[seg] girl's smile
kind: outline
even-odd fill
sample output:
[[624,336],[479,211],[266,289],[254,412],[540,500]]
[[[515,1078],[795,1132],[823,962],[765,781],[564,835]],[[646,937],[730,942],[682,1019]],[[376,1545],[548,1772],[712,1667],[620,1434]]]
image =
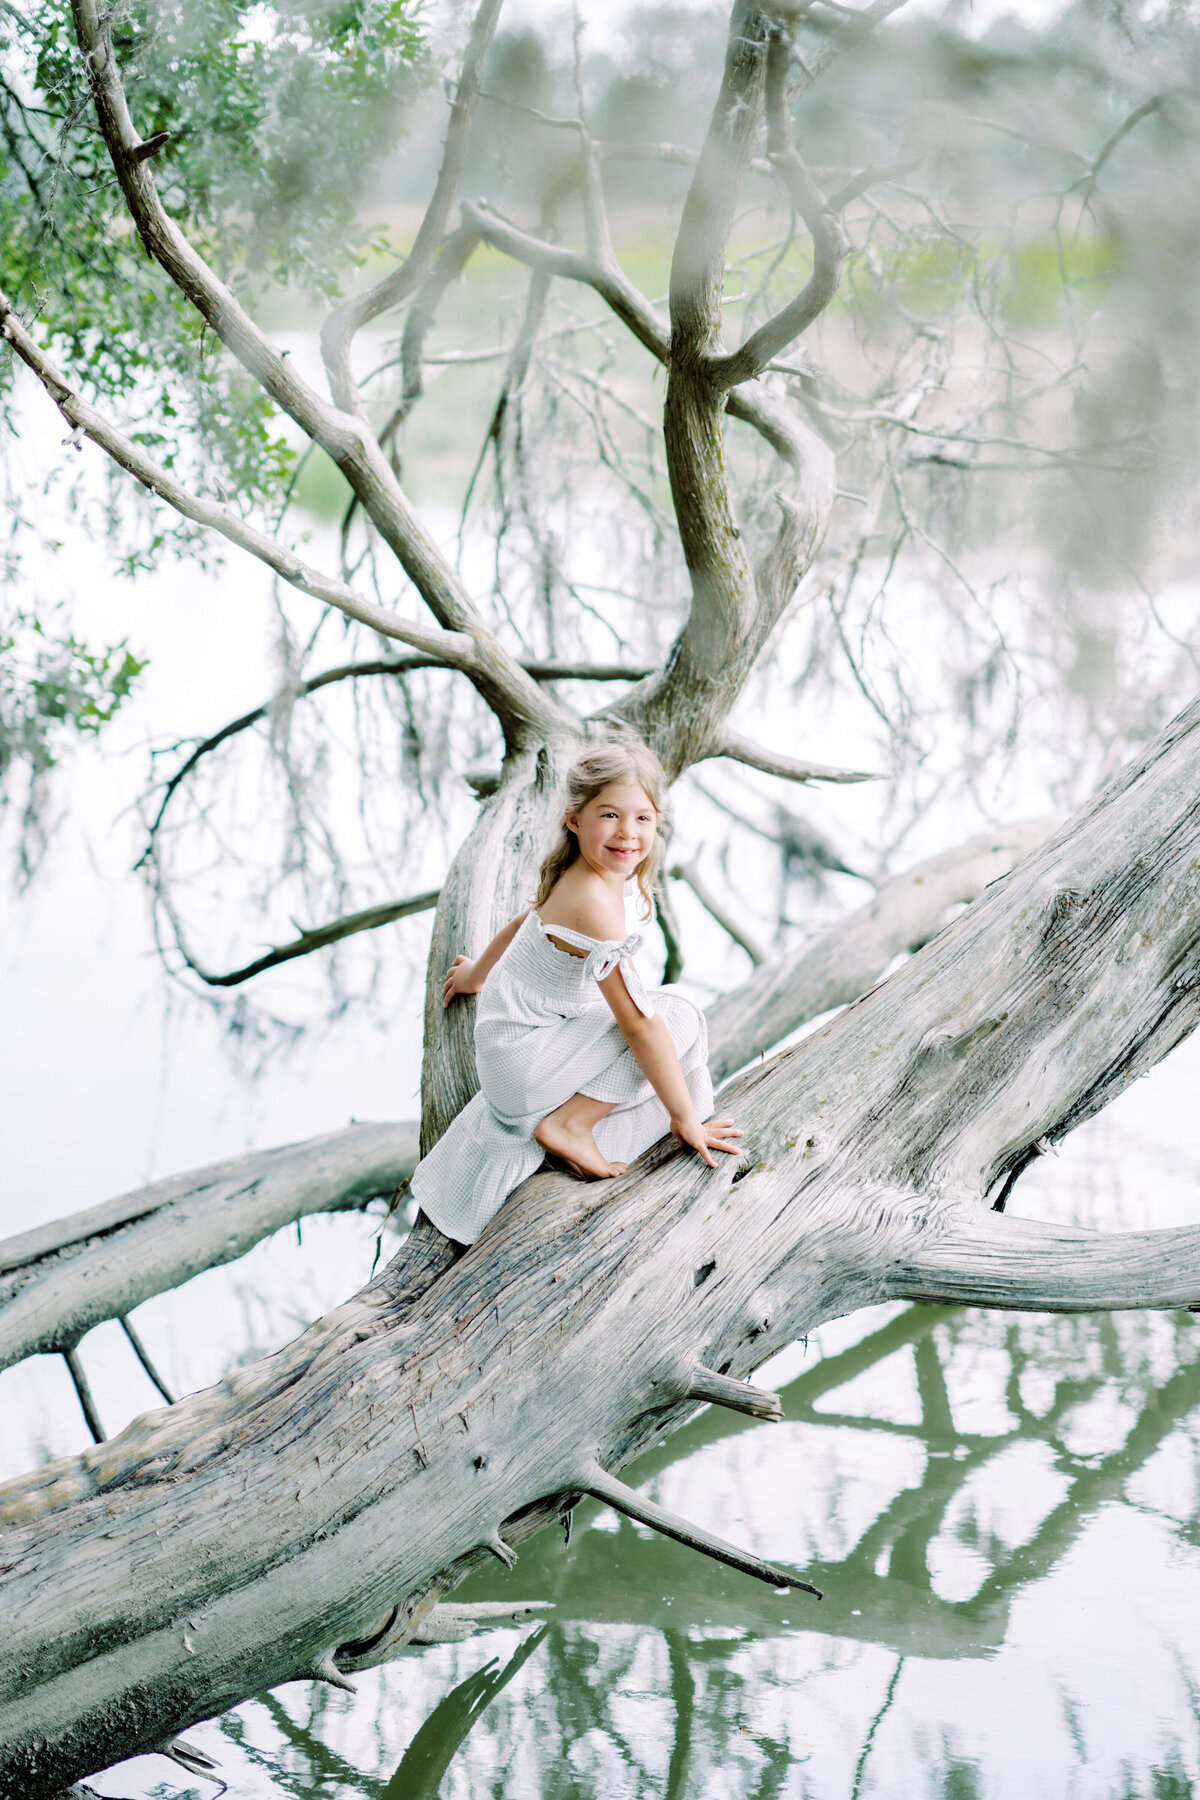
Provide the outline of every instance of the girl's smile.
[[610,783],[576,812],[567,812],[565,821],[568,828],[577,836],[581,855],[599,873],[619,872],[624,880],[651,852],[658,826],[658,814],[646,791],[637,783]]

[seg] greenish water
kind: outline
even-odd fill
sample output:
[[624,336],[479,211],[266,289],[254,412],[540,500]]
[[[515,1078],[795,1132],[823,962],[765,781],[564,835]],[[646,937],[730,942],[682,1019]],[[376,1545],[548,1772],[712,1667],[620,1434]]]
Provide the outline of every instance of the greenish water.
[[[187,1734],[219,1760],[231,1794],[257,1800],[492,1800],[910,1800],[1179,1800],[1200,1790],[1200,1324],[1187,1313],[1045,1318],[893,1306],[835,1322],[777,1358],[759,1376],[784,1392],[786,1421],[773,1427],[708,1409],[627,1475],[654,1498],[765,1556],[804,1570],[826,1597],[774,1592],[588,1503],[577,1511],[571,1545],[549,1531],[523,1548],[516,1571],[486,1570],[459,1598],[553,1600],[549,1623],[414,1651],[360,1678],[354,1697],[313,1683],[291,1684]],[[1192,1124],[1200,1054],[1189,1046],[1018,1187],[1021,1211],[1116,1228],[1194,1218],[1200,1151]],[[210,1321],[221,1280],[230,1332],[239,1297],[245,1358],[290,1335],[304,1258],[346,1291],[334,1244],[367,1254],[362,1220],[305,1225],[305,1246],[266,1245],[235,1274],[213,1274],[161,1305],[197,1355],[186,1307]],[[160,1758],[144,1758],[95,1779],[105,1796],[213,1795],[217,1791]]]

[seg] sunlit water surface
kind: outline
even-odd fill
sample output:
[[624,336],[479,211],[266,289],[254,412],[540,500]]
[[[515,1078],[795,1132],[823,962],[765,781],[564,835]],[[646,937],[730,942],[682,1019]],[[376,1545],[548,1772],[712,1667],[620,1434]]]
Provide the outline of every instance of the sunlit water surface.
[[[787,1422],[771,1427],[707,1409],[630,1475],[651,1496],[764,1556],[800,1567],[825,1590],[825,1601],[769,1590],[589,1504],[579,1509],[570,1547],[549,1532],[524,1548],[517,1571],[477,1577],[460,1597],[553,1600],[551,1623],[412,1652],[359,1678],[356,1697],[312,1683],[289,1684],[187,1734],[217,1759],[234,1796],[478,1800],[757,1800],[911,1796],[1178,1800],[1200,1789],[1200,1326],[1187,1313],[1044,1318],[890,1306],[833,1323],[771,1362],[759,1378],[783,1390]],[[193,1388],[276,1346],[368,1274],[378,1228],[371,1218],[312,1220],[243,1260],[139,1309],[136,1322],[178,1389]],[[1112,1228],[1194,1219],[1200,1150],[1194,1125],[1200,1046],[1187,1046],[1019,1184],[1012,1209]],[[80,1445],[81,1426],[62,1363],[44,1357],[2,1377],[6,1471]],[[85,1340],[84,1355],[110,1430],[154,1400],[116,1326]],[[207,1795],[218,1791],[161,1758],[143,1758],[95,1778],[103,1796]]]

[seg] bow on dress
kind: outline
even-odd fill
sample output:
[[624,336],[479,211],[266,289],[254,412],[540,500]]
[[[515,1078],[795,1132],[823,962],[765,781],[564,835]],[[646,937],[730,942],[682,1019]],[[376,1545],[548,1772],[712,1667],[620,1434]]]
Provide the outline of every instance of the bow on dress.
[[648,1018],[654,1016],[654,1009],[647,996],[639,974],[632,960],[641,949],[643,941],[642,933],[630,933],[623,941],[602,941],[587,956],[584,967],[584,976],[600,983],[619,966],[628,992],[641,1013]]

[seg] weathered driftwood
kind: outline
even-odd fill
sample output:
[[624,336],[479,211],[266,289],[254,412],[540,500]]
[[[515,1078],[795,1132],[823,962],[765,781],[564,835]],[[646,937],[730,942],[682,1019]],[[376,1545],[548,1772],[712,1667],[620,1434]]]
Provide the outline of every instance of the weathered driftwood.
[[896,955],[921,947],[941,929],[955,906],[975,900],[990,883],[1006,873],[1048,836],[1057,821],[1045,818],[979,834],[963,844],[928,859],[881,885],[872,900],[796,951],[763,963],[747,981],[708,1007],[710,1062],[715,1078],[721,1079],[779,1044],[790,1033],[822,1013],[854,1001],[872,985]]
[[[232,1260],[278,1229],[309,1213],[352,1209],[393,1190],[415,1167],[418,1130],[416,1123],[356,1125],[323,1138],[230,1160],[166,1180],[0,1243],[0,1369],[40,1351],[73,1349],[87,1330],[109,1318],[120,1318],[151,1378],[170,1399],[124,1313],[204,1269]],[[1047,836],[1052,821],[1038,821],[979,835],[916,866],[880,888],[874,898],[799,951],[763,964],[752,979],[708,1008],[711,1063],[720,1078],[822,1012],[860,997],[897,953],[926,942],[942,927],[951,906],[971,900]]]
[[[880,1300],[930,1295],[990,1304],[1006,1294],[1036,1308],[1176,1307],[1200,1300],[1200,1230],[1101,1235],[1038,1230],[984,1211],[1014,1165],[1090,1116],[1195,1028],[1200,1008],[1200,709],[1193,707],[1054,837],[893,975],[803,1043],[739,1080],[728,1099],[746,1134],[743,1156],[715,1172],[663,1143],[610,1185],[534,1176],[463,1256],[423,1223],[373,1285],[279,1353],[202,1394],[135,1422],[121,1437],[3,1489],[0,1777],[23,1794],[42,1796],[275,1682],[350,1673],[392,1654],[424,1624],[441,1594],[501,1545],[510,1551],[688,1415],[697,1397],[718,1398],[698,1367],[737,1378],[819,1321]],[[684,1536],[686,1520],[655,1520]]]
[[269,1234],[311,1213],[359,1208],[378,1195],[390,1196],[416,1165],[416,1127],[411,1124],[363,1124],[317,1138],[235,1158],[160,1182],[0,1243],[0,1369],[39,1352],[70,1352],[97,1323],[124,1316],[148,1298],[176,1287],[202,1270],[236,1259]]

